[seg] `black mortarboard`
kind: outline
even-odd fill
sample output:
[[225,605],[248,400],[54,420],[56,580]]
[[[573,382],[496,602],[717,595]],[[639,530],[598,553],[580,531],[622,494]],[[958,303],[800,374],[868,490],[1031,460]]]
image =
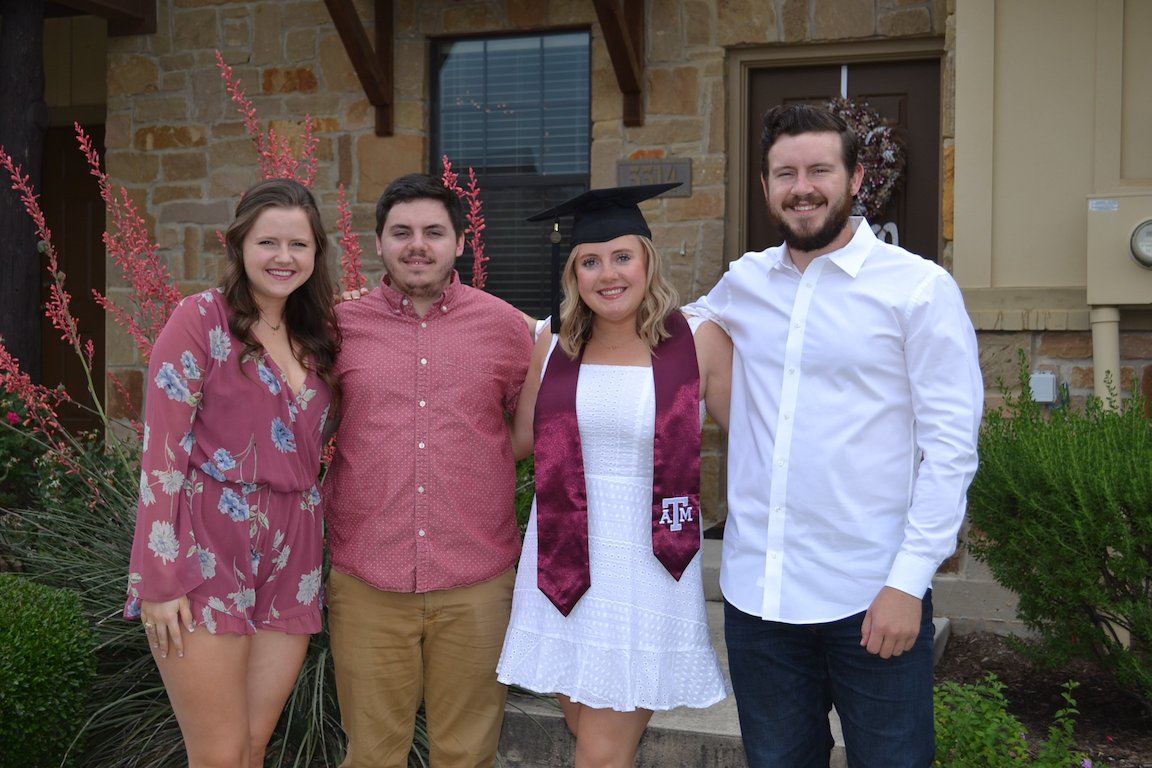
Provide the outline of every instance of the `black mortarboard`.
[[559,276],[562,266],[560,252],[559,217],[573,216],[570,241],[570,248],[588,242],[605,242],[624,235],[635,234],[651,238],[651,231],[637,204],[681,185],[679,183],[663,183],[590,190],[549,209],[528,217],[529,222],[553,220],[552,243],[552,330],[555,334],[559,329]]

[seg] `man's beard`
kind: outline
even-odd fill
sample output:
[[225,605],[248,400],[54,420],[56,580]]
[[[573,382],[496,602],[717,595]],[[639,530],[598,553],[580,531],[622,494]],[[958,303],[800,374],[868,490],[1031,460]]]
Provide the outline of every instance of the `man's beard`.
[[[769,218],[780,230],[789,249],[801,252],[812,252],[822,250],[832,243],[845,227],[853,208],[853,199],[850,194],[845,194],[838,205],[835,206],[828,200],[827,216],[823,225],[813,232],[807,233],[798,232],[789,226],[782,215],[769,206]],[[794,199],[787,203],[793,205],[802,200]]]

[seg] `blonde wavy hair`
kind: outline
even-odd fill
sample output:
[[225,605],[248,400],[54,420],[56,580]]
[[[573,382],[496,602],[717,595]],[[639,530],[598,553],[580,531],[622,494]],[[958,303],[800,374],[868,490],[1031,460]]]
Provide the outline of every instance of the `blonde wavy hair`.
[[[638,334],[651,349],[670,335],[665,326],[665,320],[670,313],[677,310],[680,304],[677,291],[663,276],[663,259],[650,239],[641,235],[636,235],[646,258],[647,277],[644,297],[638,310],[636,320]],[[575,266],[580,248],[578,244],[570,253],[562,272],[561,283],[564,295],[560,310],[559,346],[573,360],[591,336],[593,313],[580,297]]]

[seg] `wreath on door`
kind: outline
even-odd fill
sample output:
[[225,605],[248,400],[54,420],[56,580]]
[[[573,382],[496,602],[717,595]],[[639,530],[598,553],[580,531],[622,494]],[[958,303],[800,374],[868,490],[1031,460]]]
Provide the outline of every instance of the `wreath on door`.
[[842,97],[835,97],[828,102],[826,106],[845,121],[860,139],[858,162],[864,167],[864,177],[855,201],[853,213],[871,220],[878,217],[885,209],[894,191],[902,181],[906,160],[905,148],[896,136],[892,127],[886,124],[878,113],[865,102],[858,102]]

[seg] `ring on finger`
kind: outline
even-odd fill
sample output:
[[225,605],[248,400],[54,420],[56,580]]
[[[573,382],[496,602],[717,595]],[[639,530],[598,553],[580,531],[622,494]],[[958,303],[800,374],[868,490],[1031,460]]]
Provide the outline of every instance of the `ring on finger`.
[[146,632],[154,629],[155,625],[152,621],[143,622],[143,626]]

